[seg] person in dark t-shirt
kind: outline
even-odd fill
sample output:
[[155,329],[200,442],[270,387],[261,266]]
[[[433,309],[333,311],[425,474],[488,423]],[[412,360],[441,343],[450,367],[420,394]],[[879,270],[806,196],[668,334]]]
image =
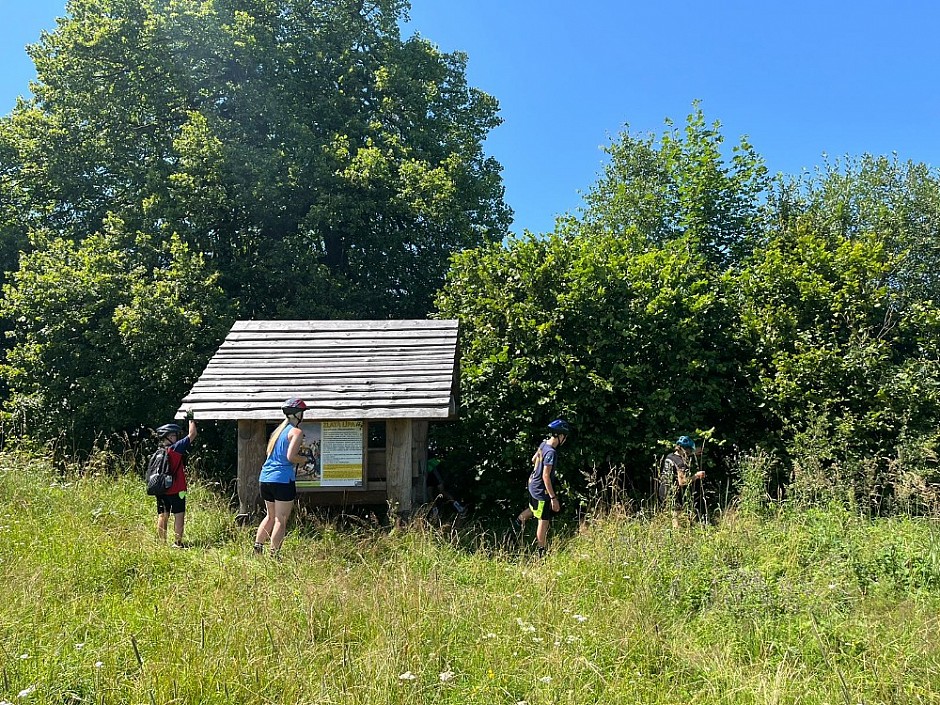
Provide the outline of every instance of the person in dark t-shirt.
[[556,419],[547,426],[551,434],[540,445],[532,459],[533,467],[528,480],[527,487],[530,497],[528,507],[514,520],[521,536],[526,520],[534,516],[538,521],[536,537],[539,553],[544,554],[547,548],[547,539],[552,518],[560,512],[560,502],[557,496],[555,485],[556,481],[556,461],[557,449],[564,443],[571,432],[571,426],[563,419]]

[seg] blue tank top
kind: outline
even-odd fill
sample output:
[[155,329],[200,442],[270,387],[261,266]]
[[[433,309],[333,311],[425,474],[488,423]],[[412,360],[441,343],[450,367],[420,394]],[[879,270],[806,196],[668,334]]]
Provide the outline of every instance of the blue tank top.
[[259,481],[273,483],[288,483],[295,480],[295,466],[287,460],[289,441],[288,435],[293,426],[289,425],[282,430],[276,441],[271,453],[262,465]]

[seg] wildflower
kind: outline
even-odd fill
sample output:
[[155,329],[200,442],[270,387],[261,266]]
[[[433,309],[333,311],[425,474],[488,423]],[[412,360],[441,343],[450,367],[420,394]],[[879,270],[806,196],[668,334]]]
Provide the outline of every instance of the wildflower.
[[546,676],[541,678],[538,680],[542,683],[547,684],[551,683],[552,679],[550,676]]
[[94,665],[94,667],[98,669],[102,668],[104,664],[103,663],[102,661],[96,661]]
[[399,675],[399,680],[404,681],[412,681],[416,680],[417,676],[410,671],[407,671]]
[[451,680],[455,677],[455,673],[451,670],[447,670],[440,673],[439,676],[440,681],[443,683],[449,682]]
[[21,698],[27,698],[35,691],[37,686],[34,684],[23,690],[19,692],[18,697]]
[[84,642],[80,642],[75,644],[75,649],[77,650],[82,650],[85,644]]
[[[517,701],[516,705],[528,705],[528,702],[524,700],[519,700],[521,701]],[[0,705],[2,705],[2,703],[0,703]]]
[[580,623],[586,622],[588,618],[586,616],[579,614],[574,614],[573,618]]
[[493,679],[495,678],[495,674],[493,670],[491,669],[489,669],[487,673],[488,677],[488,678]]
[[25,660],[30,658],[30,655],[27,653],[22,653],[19,658],[22,660]]
[[10,702],[5,700],[0,700],[0,705],[12,705],[14,704]]
[[490,632],[484,635],[484,639],[493,639],[498,638],[496,634],[492,632]]

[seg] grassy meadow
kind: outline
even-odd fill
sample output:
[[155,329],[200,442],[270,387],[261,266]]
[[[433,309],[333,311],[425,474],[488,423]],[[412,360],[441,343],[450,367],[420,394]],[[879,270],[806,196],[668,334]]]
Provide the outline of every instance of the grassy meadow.
[[188,499],[187,550],[176,550],[155,541],[153,503],[136,477],[60,476],[43,459],[0,455],[0,703],[427,703],[536,705],[553,703],[940,703],[940,525],[923,519],[866,520],[836,509],[765,517],[727,512],[717,525],[673,527],[669,517],[639,518],[610,514],[559,537],[541,562],[528,551],[502,548],[496,536],[479,527],[454,535],[418,522],[404,530],[348,527],[307,517],[291,527],[280,562],[252,555],[253,529],[235,527],[226,500],[196,482]]

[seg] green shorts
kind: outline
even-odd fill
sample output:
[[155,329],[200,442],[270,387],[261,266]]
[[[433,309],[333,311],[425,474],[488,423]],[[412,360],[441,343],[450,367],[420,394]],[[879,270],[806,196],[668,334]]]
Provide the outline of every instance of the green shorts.
[[551,521],[556,514],[551,507],[551,499],[540,500],[530,496],[529,503],[530,508],[534,517],[540,520]]

